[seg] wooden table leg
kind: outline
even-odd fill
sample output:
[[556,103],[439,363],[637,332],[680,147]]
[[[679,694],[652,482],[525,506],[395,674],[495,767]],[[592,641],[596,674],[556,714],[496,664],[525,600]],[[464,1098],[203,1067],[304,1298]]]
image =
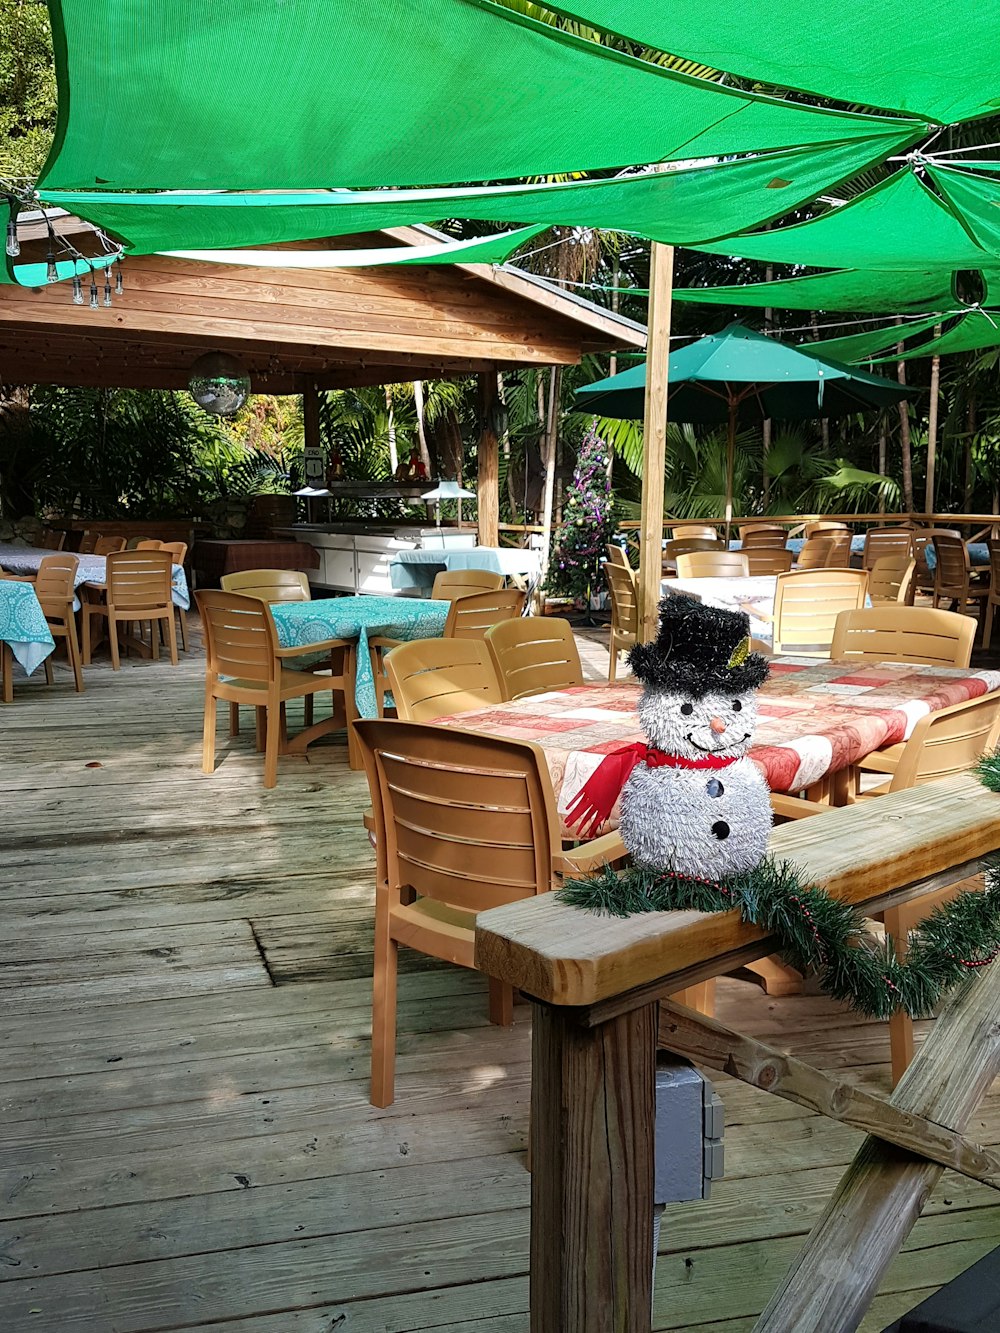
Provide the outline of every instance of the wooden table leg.
[[657,1003],[649,1003],[588,1029],[574,1011],[534,1002],[533,1006],[532,1097],[531,1333],[650,1333],[652,1297],[653,1191]]
[[0,646],[0,653],[2,653],[2,703],[9,704],[13,702],[13,656],[10,644],[3,642]]

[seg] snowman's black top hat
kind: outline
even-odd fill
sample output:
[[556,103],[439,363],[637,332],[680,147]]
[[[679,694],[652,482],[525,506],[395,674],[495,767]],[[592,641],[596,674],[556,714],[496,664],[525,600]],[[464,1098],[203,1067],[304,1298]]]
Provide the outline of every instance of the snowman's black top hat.
[[749,619],[745,613],[714,608],[686,595],[669,595],[660,604],[660,624],[656,641],[633,647],[628,659],[635,676],[649,687],[700,697],[712,693],[741,694],[760,687],[770,672],[767,660],[759,653],[750,652]]

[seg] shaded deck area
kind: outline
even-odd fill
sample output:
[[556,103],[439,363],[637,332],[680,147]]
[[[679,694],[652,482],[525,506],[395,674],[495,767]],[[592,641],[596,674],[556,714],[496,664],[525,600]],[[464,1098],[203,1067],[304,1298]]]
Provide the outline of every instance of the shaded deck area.
[[[403,953],[396,1104],[382,1112],[367,1104],[373,860],[359,819],[367,791],[338,744],[281,763],[278,788],[265,792],[249,724],[238,742],[220,739],[221,766],[212,778],[200,774],[201,660],[194,651],[178,667],[129,660],[120,674],[95,664],[79,697],[60,663],[54,688],[17,678],[14,706],[0,710],[0,893],[3,925],[0,931],[0,1327],[7,1333],[116,1333],[197,1329],[211,1333],[521,1333],[527,1326],[529,1011],[519,1005],[512,1031],[489,1026],[483,980]],[[670,1207],[663,1220],[653,1327],[736,1333],[749,1329],[860,1141],[856,1133],[716,1075],[726,1109],[726,1175],[709,1202]],[[817,994],[771,1000],[749,984],[720,983],[720,1018],[883,1094],[888,1088],[888,1033]],[[863,1328],[875,1331],[1000,1242],[1000,1198],[985,1187],[946,1173]],[[969,1137],[1000,1145],[1000,1097],[992,1096],[970,1124]],[[602,671],[599,650],[587,643],[588,666]]]

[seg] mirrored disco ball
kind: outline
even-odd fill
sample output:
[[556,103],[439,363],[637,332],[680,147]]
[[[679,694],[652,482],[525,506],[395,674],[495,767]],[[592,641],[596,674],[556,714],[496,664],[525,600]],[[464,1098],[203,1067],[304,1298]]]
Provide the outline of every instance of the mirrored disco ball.
[[249,376],[245,368],[236,358],[224,353],[209,353],[196,361],[192,367],[189,379],[189,391],[195,402],[207,412],[220,416],[231,416],[240,410],[248,398],[251,386]]

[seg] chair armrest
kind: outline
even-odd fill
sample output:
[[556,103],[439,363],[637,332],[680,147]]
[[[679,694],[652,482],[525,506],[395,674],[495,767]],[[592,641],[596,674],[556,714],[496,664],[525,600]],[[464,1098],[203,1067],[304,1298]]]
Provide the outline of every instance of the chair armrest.
[[314,654],[335,648],[349,648],[352,641],[336,638],[302,645],[277,649],[275,655],[279,659],[285,659]]
[[599,838],[583,844],[569,851],[561,852],[553,856],[553,868],[556,873],[564,876],[587,873],[625,858],[628,854],[619,832],[616,830]]
[[4,577],[5,581],[9,581],[29,583],[35,583],[37,576],[33,575],[18,576],[11,574],[5,574]]
[[774,814],[780,817],[790,819],[797,819],[830,812],[833,807],[786,794],[772,792],[770,796],[771,807]]

